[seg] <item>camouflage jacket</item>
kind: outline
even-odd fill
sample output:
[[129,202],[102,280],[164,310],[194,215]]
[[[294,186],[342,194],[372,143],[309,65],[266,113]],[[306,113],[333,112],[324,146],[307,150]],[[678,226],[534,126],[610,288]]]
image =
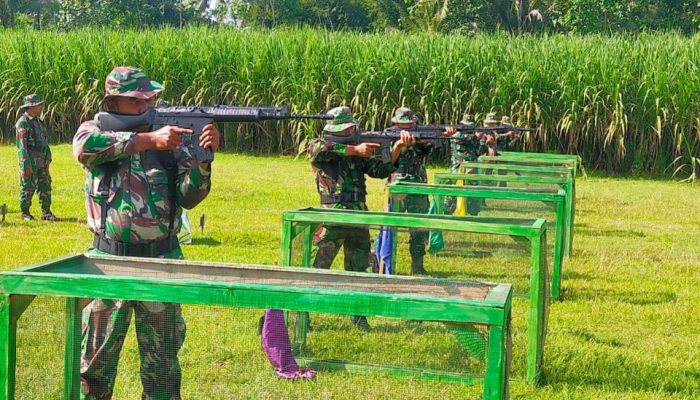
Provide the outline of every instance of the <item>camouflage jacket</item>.
[[[174,164],[176,170],[175,193],[176,200],[173,204],[168,185],[168,174],[163,165],[161,156],[168,153],[155,151],[135,152],[133,142],[134,132],[100,131],[96,119],[82,123],[73,139],[73,149],[74,155],[85,169],[86,177],[84,188],[86,196],[87,219],[90,230],[97,234],[103,233],[101,222],[101,198],[99,194],[100,182],[104,179],[106,170],[112,166],[117,167],[112,175],[107,203],[108,207],[104,233],[109,239],[136,244],[163,239],[172,234],[176,234],[180,230],[182,208],[192,209],[208,195],[210,188],[210,171],[202,169],[193,159],[185,148],[180,147],[172,152]],[[173,231],[169,231],[171,207],[176,207]]]
[[[486,138],[485,136],[480,139],[473,138],[473,139],[466,141],[462,141],[450,140],[450,154],[451,168],[452,172],[455,172],[463,162],[473,162],[478,161],[479,157],[488,153],[489,149],[493,149],[494,153],[496,152],[495,141],[491,144],[486,145]],[[459,138],[463,137],[463,132],[458,132],[452,137]],[[472,135],[471,133],[466,135]]]
[[32,169],[36,167],[42,167],[51,162],[52,157],[47,138],[47,132],[46,127],[39,117],[32,118],[25,112],[18,120],[15,125],[16,133],[16,143],[18,150],[20,169]]
[[[362,196],[366,195],[365,173],[374,178],[383,179],[389,177],[392,172],[396,170],[395,164],[383,163],[380,159],[349,156],[345,156],[346,145],[319,138],[311,141],[308,147],[308,153],[315,178],[317,188],[319,195],[335,195],[356,193]],[[358,209],[356,204],[348,202],[345,208]]]
[[430,143],[416,143],[409,147],[402,149],[401,153],[397,161],[398,166],[396,171],[392,173],[389,182],[401,181],[404,182],[410,182],[427,183],[428,180],[426,168],[426,164],[434,146]]

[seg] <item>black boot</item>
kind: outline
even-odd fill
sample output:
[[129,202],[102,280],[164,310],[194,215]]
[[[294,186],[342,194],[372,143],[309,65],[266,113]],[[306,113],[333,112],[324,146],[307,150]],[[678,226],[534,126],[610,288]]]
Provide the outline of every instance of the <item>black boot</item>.
[[29,211],[28,210],[26,211],[21,211],[21,218],[26,221],[32,221],[36,219],[31,215]]
[[61,220],[57,217],[49,210],[50,211],[43,212],[41,219],[47,221],[56,222]]
[[411,264],[411,274],[416,275],[428,275],[428,273],[424,268],[423,266],[424,262],[424,257],[422,256],[415,256],[417,257],[412,257]]
[[7,212],[7,206],[6,204],[2,204],[1,206],[0,204],[0,223],[3,223],[5,220]]
[[351,324],[359,329],[363,331],[370,331],[371,328],[365,316],[352,316],[350,317],[351,321]]

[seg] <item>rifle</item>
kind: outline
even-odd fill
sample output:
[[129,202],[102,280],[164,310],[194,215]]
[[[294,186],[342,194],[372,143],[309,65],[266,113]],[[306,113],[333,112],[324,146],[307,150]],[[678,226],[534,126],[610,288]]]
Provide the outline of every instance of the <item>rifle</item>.
[[199,146],[200,136],[204,127],[208,124],[216,122],[230,122],[245,123],[272,120],[303,119],[319,119],[323,120],[332,119],[332,115],[324,114],[307,115],[295,114],[290,114],[288,106],[278,107],[271,106],[263,107],[249,107],[218,105],[209,107],[203,106],[156,106],[139,115],[128,115],[111,112],[98,112],[97,117],[98,123],[101,130],[122,131],[142,131],[155,130],[163,126],[169,125],[192,129],[193,134],[183,136],[182,144],[189,149],[192,156],[198,163],[211,162],[214,157],[213,152],[209,149],[204,149]]
[[[376,143],[380,145],[380,150],[382,162],[387,163],[391,162],[391,144],[400,139],[400,131],[405,130],[412,134],[417,141],[430,142],[438,149],[444,141],[451,141],[459,143],[469,142],[475,139],[477,132],[493,132],[497,139],[509,136],[506,132],[513,131],[534,131],[536,129],[504,126],[490,127],[478,127],[467,125],[418,125],[412,129],[401,129],[397,127],[392,127],[388,128],[384,131],[376,131],[356,132],[349,136],[324,135],[324,139],[332,142],[351,145],[358,145],[362,143]],[[453,127],[458,131],[468,133],[458,138],[441,135],[449,127]]]

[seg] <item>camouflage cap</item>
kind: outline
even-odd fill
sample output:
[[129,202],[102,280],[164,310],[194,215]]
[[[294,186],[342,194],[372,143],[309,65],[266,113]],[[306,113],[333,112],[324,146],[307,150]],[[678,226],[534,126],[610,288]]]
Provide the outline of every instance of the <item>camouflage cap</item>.
[[485,118],[484,121],[484,123],[497,123],[501,122],[496,118],[496,113],[488,113]]
[[39,105],[45,103],[45,101],[37,94],[29,94],[31,95],[24,96],[22,100],[23,100],[23,104],[19,108],[22,109]]
[[391,120],[392,123],[404,123],[406,124],[413,123],[417,121],[415,114],[410,108],[405,107],[401,107],[396,109]]
[[103,99],[113,96],[119,96],[132,97],[142,99],[149,99],[163,90],[163,86],[159,83],[151,80],[140,68],[125,66],[120,66],[113,69],[107,76],[105,82],[105,95]]
[[474,117],[473,114],[468,113],[464,113],[462,118],[460,122],[459,121],[460,124],[469,125],[475,125]]
[[339,106],[341,107],[336,107],[328,111],[327,115],[328,114],[332,115],[333,119],[326,123],[323,129],[326,132],[334,133],[341,132],[347,129],[352,126],[357,126],[357,122],[352,115],[351,107],[343,106]]
[[502,116],[500,123],[505,126],[511,126],[510,118],[507,116]]

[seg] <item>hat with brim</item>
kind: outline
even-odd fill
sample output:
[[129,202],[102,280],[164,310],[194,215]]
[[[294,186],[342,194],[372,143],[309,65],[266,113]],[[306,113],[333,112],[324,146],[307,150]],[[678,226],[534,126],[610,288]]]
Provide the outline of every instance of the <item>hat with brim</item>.
[[484,118],[484,123],[498,123],[500,122],[496,117],[495,113],[488,113],[485,119]]
[[152,98],[164,89],[161,83],[151,80],[141,69],[133,67],[115,67],[108,75],[105,81],[105,94],[102,101],[115,96],[130,97],[146,100]]
[[352,115],[350,107],[343,106],[334,108],[328,111],[328,114],[333,116],[333,119],[327,122],[323,129],[325,132],[336,133],[341,132],[353,126],[357,126],[357,122]]
[[29,94],[31,95],[24,96],[23,99],[23,103],[20,108],[23,109],[40,105],[45,103],[45,102],[39,95],[35,94]]
[[468,125],[475,125],[473,114],[465,113],[459,123],[461,124]]
[[414,113],[410,108],[404,107],[400,107],[395,111],[391,121],[393,123],[409,124],[414,123],[418,120],[417,119]]

